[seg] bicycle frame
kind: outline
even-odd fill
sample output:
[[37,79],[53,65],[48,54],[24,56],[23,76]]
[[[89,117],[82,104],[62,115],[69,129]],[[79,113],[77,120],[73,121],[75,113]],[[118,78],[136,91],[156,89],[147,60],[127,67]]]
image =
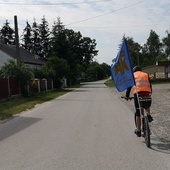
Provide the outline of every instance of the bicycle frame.
[[[150,98],[146,97],[140,97],[138,93],[137,92],[137,97],[139,108],[138,108],[140,111],[141,127],[142,131],[144,134],[145,141],[148,148],[150,147],[150,134],[151,136],[150,130],[149,123],[146,111],[141,105],[141,102],[144,101],[151,101],[151,98],[149,97]],[[134,99],[134,97],[126,98],[128,97],[121,96],[121,98],[123,98],[127,100],[130,99],[130,100]],[[135,116],[135,124],[136,122],[136,114]]]
[[142,100],[143,101],[148,101],[152,99],[150,98],[140,97],[138,93],[137,94],[137,98],[140,112],[141,126],[142,132],[143,130],[145,140],[147,147],[150,147],[150,130],[149,123],[146,111],[141,105]]

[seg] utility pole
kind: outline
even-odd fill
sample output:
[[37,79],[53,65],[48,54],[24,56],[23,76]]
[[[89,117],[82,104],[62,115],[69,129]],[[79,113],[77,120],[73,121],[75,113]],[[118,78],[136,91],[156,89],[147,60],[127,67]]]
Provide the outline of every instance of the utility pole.
[[15,30],[15,37],[16,51],[16,57],[17,61],[20,61],[20,55],[19,42],[18,29],[18,27],[17,16],[14,16],[14,20]]

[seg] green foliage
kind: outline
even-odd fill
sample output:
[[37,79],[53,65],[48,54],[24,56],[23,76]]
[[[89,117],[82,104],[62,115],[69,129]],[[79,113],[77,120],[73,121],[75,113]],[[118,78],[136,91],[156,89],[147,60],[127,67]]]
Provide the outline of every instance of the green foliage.
[[166,34],[168,35],[162,39],[164,48],[165,48],[165,55],[167,58],[170,57],[170,33],[167,29]]
[[107,76],[108,78],[108,74],[105,70],[103,66],[107,67],[106,66],[106,64],[103,64],[101,65],[96,62],[92,62],[88,67],[86,71],[86,81],[93,81],[105,79]]
[[127,37],[126,38],[124,34],[123,40],[124,39],[125,39],[127,43],[129,54],[131,61],[132,66],[139,65],[141,65],[139,64],[143,62],[142,61],[140,57],[140,53],[141,47],[137,42],[134,42],[133,38]]
[[107,87],[115,87],[115,85],[112,79],[110,79],[106,81],[105,84]]
[[111,66],[105,63],[101,63],[103,64],[100,64],[100,66],[104,71],[106,77],[109,77],[111,74],[110,68]]
[[10,23],[8,21],[7,19],[3,26],[1,30],[0,31],[0,37],[3,38],[5,44],[15,44],[14,34],[14,30],[9,26]]
[[67,61],[65,59],[56,57],[52,57],[48,59],[46,67],[49,74],[49,70],[50,72],[51,78],[55,79],[54,80],[54,82],[57,86],[59,89],[61,86],[61,80],[63,77],[68,78],[70,74],[70,66],[69,66]]
[[48,26],[48,22],[46,21],[45,16],[42,18],[42,21],[40,25],[39,26],[40,43],[41,44],[39,44],[41,48],[39,55],[38,53],[38,55],[43,59],[47,59],[49,57],[50,45],[50,40],[49,35],[50,37],[50,31]]
[[98,51],[94,48],[96,48],[96,42],[88,37],[82,37],[81,33],[73,31],[74,30],[67,29],[63,26],[61,21],[59,17],[57,21],[58,22],[55,22],[52,29],[51,50],[52,56],[53,56],[66,60],[70,68],[69,71],[69,75],[65,75],[65,77],[67,77],[69,82],[67,83],[72,84],[77,83],[77,82],[82,76],[85,71],[85,70],[93,60],[94,56],[96,56]]
[[52,57],[48,59],[47,64],[47,68],[52,68],[55,72],[55,77],[59,78],[57,79],[61,79],[65,76],[68,77],[69,73],[69,69],[70,69],[68,64],[66,60],[62,58],[54,57]]
[[[151,65],[155,65],[157,60],[158,61],[167,60],[167,56],[168,56],[170,51],[167,50],[169,50],[168,45],[168,32],[166,37],[163,39],[164,44],[162,44],[158,36],[155,31],[151,30],[148,38],[146,43],[142,46],[140,45],[136,42],[134,42],[133,38],[123,36],[123,40],[124,38],[127,42],[129,53],[131,60],[132,66],[138,65],[142,67],[151,66]],[[165,48],[166,53],[165,55],[164,50]]]
[[[98,55],[98,50],[96,50],[96,40],[88,37],[83,37],[81,33],[70,29],[65,28],[59,16],[56,21],[55,21],[51,31],[50,31],[48,27],[48,23],[43,15],[43,17],[39,25],[34,18],[32,26],[27,22],[23,33],[22,46],[34,55],[38,55],[43,59],[47,61],[49,57],[50,58],[56,57],[63,60],[67,62],[66,66],[63,61],[59,61],[59,64],[56,63],[57,67],[54,66],[53,62],[48,61],[48,64],[39,70],[34,70],[35,76],[41,78],[55,78],[55,76],[59,83],[61,77],[67,77],[70,84],[72,84],[82,79],[86,78],[95,80],[110,75],[110,66],[108,67],[104,65],[99,64],[92,69],[91,64],[93,63],[94,57]],[[167,60],[170,55],[170,35],[169,31],[166,31],[166,36],[161,41],[159,37],[155,31],[151,30],[148,38],[145,44],[141,45],[136,42],[130,37],[123,36],[123,39],[126,39],[128,47],[131,60],[132,66],[139,65],[143,67],[146,66],[155,65],[156,61]],[[14,43],[13,37],[14,31],[10,28],[8,20],[6,22],[0,31],[0,36],[4,38],[5,40],[9,40],[8,44]],[[61,65],[65,65],[66,71],[61,68]]]
[[46,64],[40,68],[35,68],[33,69],[34,77],[37,78],[41,79],[46,78],[46,79],[50,78],[51,79],[55,78],[55,74],[56,76],[55,71],[55,69],[54,71],[52,67],[47,67],[47,64]]
[[161,47],[162,45],[160,41],[159,37],[156,33],[155,31],[151,30],[150,33],[149,38],[147,40],[145,48],[146,54],[144,57],[145,57],[145,61],[149,64],[147,65],[155,65],[156,61],[157,61],[157,57],[161,55]]
[[[48,23],[44,17],[43,17],[40,24],[37,23],[35,19],[31,27],[27,20],[26,25],[23,31],[22,42],[21,46],[34,55],[38,55],[41,59],[45,59],[48,63],[40,69],[33,69],[34,77],[39,78],[53,78],[58,85],[60,84],[60,80],[64,77],[68,80],[68,84],[71,85],[77,83],[81,80],[85,78],[85,75],[87,68],[89,73],[90,71],[89,65],[93,62],[94,57],[98,55],[98,50],[96,50],[96,44],[97,46],[96,40],[88,37],[83,37],[80,31],[76,32],[70,29],[66,29],[62,22],[58,17],[56,23],[55,21],[51,32],[48,27]],[[96,67],[97,73],[97,79],[101,79],[103,77],[110,74],[110,70],[104,65]],[[56,61],[54,61],[54,57],[57,57]],[[94,76],[93,77],[94,80]]]
[[37,24],[37,23],[34,18],[34,21],[31,27],[27,20],[26,25],[26,26],[23,31],[22,40],[22,42],[21,46],[34,55],[37,55],[42,59],[46,60],[49,56],[50,46],[50,40],[49,35],[50,37],[50,31],[48,27],[48,23],[45,18],[43,16],[41,24]]
[[5,63],[1,69],[1,76],[5,78],[10,77],[16,77],[18,81],[19,85],[20,86],[22,95],[27,95],[27,90],[26,90],[28,82],[30,81],[33,76],[33,75],[30,68],[25,66],[23,63],[14,61],[15,60],[10,60],[6,63]]
[[25,49],[30,52],[32,51],[32,44],[31,39],[32,31],[31,33],[32,29],[29,23],[28,22],[27,20],[26,25],[26,26],[23,31],[23,35],[20,37],[24,37],[22,38],[22,42],[21,46]]
[[32,31],[31,38],[32,46],[31,53],[34,55],[39,55],[41,50],[40,42],[41,42],[40,38],[39,29],[38,25],[35,19],[34,20],[34,21],[32,25]]

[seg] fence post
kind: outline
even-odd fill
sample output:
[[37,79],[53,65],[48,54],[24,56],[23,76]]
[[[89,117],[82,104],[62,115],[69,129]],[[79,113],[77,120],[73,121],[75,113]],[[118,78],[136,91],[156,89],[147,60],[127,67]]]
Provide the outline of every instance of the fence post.
[[8,82],[8,96],[10,99],[11,95],[10,82],[10,77],[7,78]]
[[45,80],[45,87],[47,93],[48,90],[47,79],[43,79]]
[[40,80],[39,79],[35,79],[36,82],[37,80],[38,91],[40,94],[41,89],[40,91]]

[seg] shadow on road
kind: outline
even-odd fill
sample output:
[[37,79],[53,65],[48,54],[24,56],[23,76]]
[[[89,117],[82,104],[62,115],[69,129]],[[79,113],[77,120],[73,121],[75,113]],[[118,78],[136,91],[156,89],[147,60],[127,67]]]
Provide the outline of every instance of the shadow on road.
[[156,151],[163,153],[170,154],[170,143],[168,142],[163,142],[155,137],[151,139],[151,149],[155,151]]
[[21,131],[32,125],[41,120],[40,118],[36,118],[24,117],[16,117],[12,120],[8,121],[6,121],[0,124],[0,141],[1,141]]

